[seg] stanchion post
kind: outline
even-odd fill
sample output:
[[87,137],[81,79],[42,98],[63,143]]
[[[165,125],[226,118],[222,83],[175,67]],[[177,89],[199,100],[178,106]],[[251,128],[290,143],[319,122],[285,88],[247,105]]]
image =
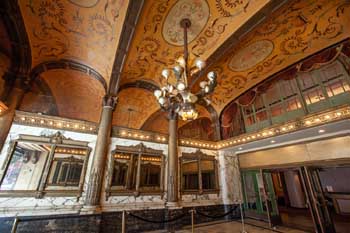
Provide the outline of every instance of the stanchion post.
[[242,233],[247,233],[247,231],[245,229],[244,217],[243,214],[242,202],[241,200],[239,205],[240,205],[241,223],[242,221]]
[[17,228],[19,221],[18,217],[15,217],[12,228],[11,233],[16,233],[17,229]]
[[122,215],[122,233],[126,233],[126,212],[127,211],[123,210]]
[[191,211],[190,209],[191,215],[191,225],[192,233],[194,233],[194,214],[195,212],[194,207]]

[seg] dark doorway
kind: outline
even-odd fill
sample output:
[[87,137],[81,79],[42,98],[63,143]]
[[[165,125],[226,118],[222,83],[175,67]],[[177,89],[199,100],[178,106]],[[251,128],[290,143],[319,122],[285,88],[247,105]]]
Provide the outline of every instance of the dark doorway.
[[287,169],[271,170],[272,177],[274,189],[276,194],[277,203],[281,221],[281,224],[284,226],[295,228],[309,232],[314,232],[314,223],[307,204],[307,200],[304,189],[300,174],[298,168],[290,168],[292,169]]
[[313,194],[317,204],[316,207],[319,209],[321,221],[325,227],[325,232],[333,232],[342,233],[349,232],[350,226],[350,187],[349,183],[350,173],[350,165],[345,165],[341,166],[337,165],[338,166],[321,166],[305,168],[310,178]]

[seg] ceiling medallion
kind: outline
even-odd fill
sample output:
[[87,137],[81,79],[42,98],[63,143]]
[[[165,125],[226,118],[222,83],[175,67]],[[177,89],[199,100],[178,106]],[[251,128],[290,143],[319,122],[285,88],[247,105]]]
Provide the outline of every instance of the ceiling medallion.
[[190,20],[193,26],[188,30],[188,41],[189,43],[195,39],[200,33],[206,25],[210,15],[210,9],[206,0],[195,0],[197,1],[189,0],[179,0],[170,10],[165,20],[163,25],[162,34],[164,38],[168,43],[176,46],[180,46],[184,44],[183,32],[183,28],[179,24],[179,19],[183,19],[186,18]]
[[257,41],[241,49],[231,58],[229,63],[228,65],[231,70],[236,71],[244,71],[249,69],[253,67],[267,58],[272,52],[274,48],[274,45],[272,41],[266,39],[264,40]]
[[205,67],[205,61],[198,58],[194,61],[194,64],[189,64],[188,59],[188,30],[191,25],[191,21],[187,18],[181,20],[180,24],[184,32],[184,53],[183,57],[178,58],[176,64],[171,73],[169,69],[164,69],[162,72],[165,82],[164,86],[159,90],[155,90],[154,93],[161,108],[172,113],[178,113],[183,121],[190,120],[195,120],[198,116],[198,112],[195,107],[195,105],[200,98],[209,104],[209,100],[204,97],[213,92],[217,84],[216,79],[217,75],[214,71],[210,71],[207,75],[208,80],[200,82],[200,92],[194,95],[190,90],[188,82],[193,74],[197,73]]

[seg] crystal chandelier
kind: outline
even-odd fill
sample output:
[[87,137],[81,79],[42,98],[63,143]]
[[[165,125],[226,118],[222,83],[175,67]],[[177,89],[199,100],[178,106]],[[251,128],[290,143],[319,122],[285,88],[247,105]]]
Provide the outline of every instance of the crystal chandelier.
[[213,92],[217,84],[216,80],[217,76],[215,72],[211,71],[207,73],[207,80],[199,83],[200,89],[199,93],[193,94],[190,89],[189,84],[189,80],[192,80],[193,75],[202,70],[206,66],[205,61],[198,58],[194,60],[193,64],[189,64],[188,59],[188,48],[187,33],[188,29],[191,25],[191,21],[188,19],[182,19],[180,23],[181,26],[184,30],[184,56],[177,59],[176,64],[172,70],[164,69],[161,74],[165,81],[165,84],[159,89],[154,91],[154,94],[161,108],[167,111],[173,111],[179,114],[184,121],[197,119],[198,115],[198,112],[195,107],[195,105],[200,99],[204,100],[208,105],[210,101],[204,97]]

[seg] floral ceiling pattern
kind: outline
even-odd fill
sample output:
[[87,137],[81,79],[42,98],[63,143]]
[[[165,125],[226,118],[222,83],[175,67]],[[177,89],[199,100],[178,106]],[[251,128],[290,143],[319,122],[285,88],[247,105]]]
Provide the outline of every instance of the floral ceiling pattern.
[[192,28],[189,29],[189,42],[190,61],[199,56],[204,59],[208,58],[221,44],[251,17],[270,1],[268,0],[255,0],[235,1],[217,0],[213,1],[201,0],[181,0],[177,1],[173,0],[166,1],[162,0],[156,0],[152,1],[146,1],[137,27],[123,71],[121,80],[122,84],[139,80],[144,80],[160,85],[160,74],[162,69],[173,66],[176,59],[183,55],[183,30],[180,26],[181,19],[189,17],[192,21]]
[[24,20],[32,51],[32,61],[33,67],[46,61],[60,59],[73,59],[91,67],[101,74],[105,78],[107,83],[110,77],[111,72],[118,43],[128,4],[128,0],[19,0],[20,7]]
[[299,0],[293,0],[277,11],[272,15],[261,25],[249,33],[242,39],[238,45],[229,51],[215,64],[210,68],[218,71],[218,85],[211,97],[212,103],[217,112],[220,113],[227,104],[246,91],[272,75],[312,54],[347,38],[350,36],[350,5],[349,1],[343,0],[309,0],[305,1]]

